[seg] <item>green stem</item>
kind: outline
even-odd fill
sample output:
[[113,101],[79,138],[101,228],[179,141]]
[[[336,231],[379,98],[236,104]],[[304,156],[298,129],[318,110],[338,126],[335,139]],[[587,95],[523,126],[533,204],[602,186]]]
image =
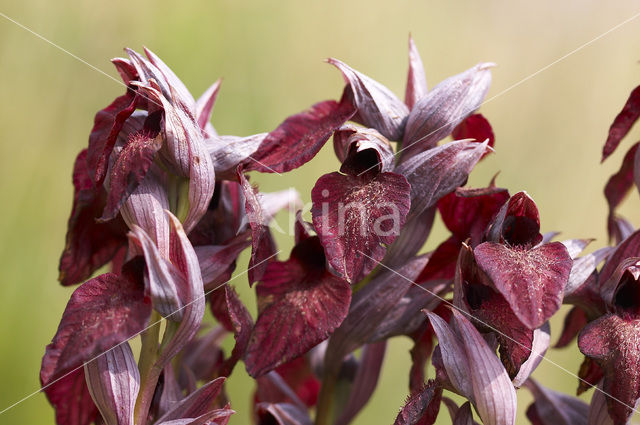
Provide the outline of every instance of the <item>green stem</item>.
[[151,326],[141,334],[141,348],[138,366],[140,373],[140,388],[134,412],[135,424],[145,424],[146,418],[155,387],[160,374],[154,366],[156,362],[158,351],[159,337],[160,327],[158,322],[161,318],[159,313],[153,310],[150,320]]
[[[338,379],[339,369],[334,371],[335,367],[331,367],[331,369],[325,369],[323,375],[322,384],[317,404],[315,425],[330,425],[333,423],[335,412],[334,413],[335,408],[334,404],[335,398],[335,390]],[[325,367],[330,366],[325,363]]]

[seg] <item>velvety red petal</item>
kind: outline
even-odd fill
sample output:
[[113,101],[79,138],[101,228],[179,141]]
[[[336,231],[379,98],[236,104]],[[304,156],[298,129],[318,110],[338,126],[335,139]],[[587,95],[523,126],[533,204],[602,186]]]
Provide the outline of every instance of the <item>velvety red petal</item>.
[[[482,142],[488,139],[489,141],[488,145],[493,148],[495,144],[495,135],[489,122],[482,114],[478,113],[469,116],[463,121],[452,131],[452,137],[454,140],[469,139],[473,139],[478,142]],[[483,156],[483,158],[491,152],[487,151]]]
[[99,415],[99,411],[92,399],[88,389],[83,368],[79,368],[61,379],[50,385],[43,390],[49,401],[55,410],[55,419],[57,425],[90,425]]
[[620,168],[616,173],[611,176],[604,188],[604,194],[609,207],[609,212],[607,226],[610,239],[621,240],[623,239],[617,230],[615,219],[615,210],[632,188],[634,184],[634,170],[635,158],[640,142],[635,144],[629,149],[625,155]]
[[312,191],[312,211],[313,222],[332,267],[350,282],[355,283],[376,266],[377,262],[383,258],[386,250],[381,244],[389,245],[394,241],[404,223],[410,204],[410,188],[404,176],[392,173],[381,173],[372,179],[342,174],[335,172],[321,176]]
[[248,345],[245,360],[248,372],[252,376],[260,376],[282,364],[303,354],[328,337],[340,324],[347,314],[351,298],[351,289],[346,281],[333,275],[326,270],[323,250],[317,237],[313,237],[300,242],[292,251],[290,259],[286,262],[271,262],[257,288],[259,314]]
[[99,223],[95,221],[101,214],[106,202],[106,192],[102,187],[96,188],[91,180],[87,167],[87,151],[85,148],[76,158],[73,175],[74,191],[74,204],[68,222],[65,248],[60,259],[59,269],[60,273],[59,280],[65,286],[78,283],[90,277],[92,273],[108,262],[122,246],[126,246],[126,235],[127,227],[120,217],[112,221],[104,223]]
[[145,298],[142,277],[143,267],[139,258],[128,263],[122,275],[107,273],[86,282],[75,290],[68,303],[56,333],[43,358],[40,376],[43,386],[49,383],[117,344],[135,335],[144,328],[151,313],[151,303]]
[[442,387],[439,386],[436,381],[430,380],[418,391],[412,394],[407,400],[404,406],[396,418],[394,425],[429,425],[434,424],[438,415],[442,393]]
[[289,117],[277,128],[268,134],[254,154],[246,161],[245,168],[249,170],[257,170],[261,172],[282,173],[290,171],[301,166],[313,158],[332,134],[338,128],[354,115],[355,111],[352,104],[347,99],[340,102],[329,100],[312,105],[311,109]]
[[640,86],[637,86],[631,93],[621,112],[616,117],[610,127],[608,137],[603,148],[602,162],[616,149],[620,142],[627,134],[633,125],[640,116]]
[[460,188],[443,197],[438,203],[438,209],[443,220],[448,229],[462,241],[470,237],[472,248],[482,242],[483,235],[487,227],[495,217],[509,197],[508,190],[496,187],[492,184],[488,188],[473,189]]
[[604,372],[604,382],[603,389],[607,395],[607,405],[609,414],[613,418],[615,425],[621,425],[626,424],[640,395],[640,370],[638,366],[640,362],[640,320],[632,318],[622,318],[610,313],[590,323],[581,331],[578,341],[578,345],[583,354],[593,359],[600,365]]
[[563,298],[564,288],[568,280],[572,265],[572,261],[565,246],[558,242],[551,243],[527,250],[516,247],[513,248],[493,242],[486,242],[474,248],[474,254],[478,265],[490,278],[494,286],[505,298],[513,311],[520,321],[532,330],[539,327],[549,319],[561,306]]

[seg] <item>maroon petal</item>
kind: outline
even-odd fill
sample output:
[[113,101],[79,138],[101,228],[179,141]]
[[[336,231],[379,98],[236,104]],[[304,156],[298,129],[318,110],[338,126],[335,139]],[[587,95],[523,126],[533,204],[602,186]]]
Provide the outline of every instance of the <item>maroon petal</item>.
[[368,127],[374,128],[389,140],[399,141],[403,134],[405,121],[409,113],[407,106],[394,95],[388,88],[367,76],[353,69],[344,63],[336,59],[330,58],[327,62],[337,67],[341,71],[357,110],[358,122]]
[[228,281],[235,268],[235,263],[240,253],[251,244],[246,232],[229,241],[226,245],[214,245],[198,246],[194,247],[200,265],[202,277],[205,287],[205,291],[210,290]]
[[[615,215],[615,210],[629,192],[634,184],[634,168],[636,154],[640,142],[633,145],[626,153],[620,168],[615,174],[611,176],[604,188],[604,192],[609,208],[608,225],[609,238],[612,239],[622,240],[621,235],[616,234]],[[639,109],[640,112],[640,104]]]
[[435,279],[454,279],[456,263],[461,246],[461,242],[454,235],[439,245],[431,255],[427,264],[416,280],[416,283],[420,283]]
[[472,248],[482,242],[484,232],[501,208],[509,198],[508,190],[496,187],[493,183],[488,188],[472,189],[460,188],[443,197],[438,203],[438,209],[446,226],[458,239],[462,241],[470,237]]
[[248,268],[248,276],[250,285],[261,279],[269,263],[269,260],[276,254],[276,247],[270,232],[268,225],[270,218],[264,209],[261,203],[256,189],[252,187],[244,175],[239,165],[237,172],[237,176],[240,182],[245,199],[245,208],[252,234],[252,249],[251,256]]
[[153,100],[162,106],[164,113],[164,123],[163,134],[165,140],[161,151],[172,169],[178,175],[189,179],[188,194],[188,208],[184,222],[184,227],[188,233],[192,230],[206,211],[214,191],[215,185],[215,172],[212,161],[204,142],[203,134],[194,117],[183,107],[174,105],[156,88],[152,86],[141,86],[140,89]]
[[622,318],[615,315],[609,314],[590,323],[582,330],[579,336],[578,345],[582,353],[596,361],[602,368],[604,372],[604,382],[603,389],[607,396],[607,403],[608,411],[616,425],[626,424],[640,395],[640,370],[637,366],[640,362],[640,320],[628,318]]
[[85,365],[85,373],[88,387],[93,399],[98,407],[106,424],[134,425],[134,411],[136,400],[140,386],[140,376],[136,362],[128,342],[117,346]]
[[255,153],[245,165],[246,170],[256,170],[262,172],[268,172],[285,173],[301,166],[312,159],[318,152],[334,131],[352,117],[355,112],[352,103],[344,99],[340,102],[328,100],[314,105],[308,110],[289,117],[277,128],[268,134]]
[[117,98],[108,106],[96,114],[93,127],[89,137],[89,145],[86,159],[89,178],[98,186],[102,184],[106,175],[108,166],[108,161],[114,147],[119,134],[125,122],[137,108],[139,102],[139,98],[132,90],[128,90],[126,94]]
[[130,228],[140,227],[149,236],[160,252],[165,259],[169,254],[169,241],[170,227],[168,217],[162,212],[170,208],[166,183],[167,177],[163,170],[159,167],[152,165],[146,176],[140,183],[133,193],[129,196],[121,207],[120,212],[124,220]]
[[115,58],[111,60],[111,61],[120,75],[125,85],[129,86],[129,83],[133,80],[138,80],[139,78],[138,74],[135,67],[129,59],[123,58]]
[[[402,152],[400,159],[401,163],[418,154],[435,146],[437,142],[448,135],[468,116],[478,109],[484,99],[491,83],[491,75],[490,68],[494,65],[489,63],[481,63],[462,73],[449,78],[436,85],[428,94],[415,104],[407,120]],[[485,140],[477,140],[481,143]]]
[[[355,292],[346,318],[330,339],[324,363],[326,367],[334,367],[339,368],[346,356],[363,344],[378,339],[375,334],[380,328],[385,319],[396,311],[400,301],[412,285],[413,281],[426,262],[426,256],[419,256],[408,261],[395,272],[384,268],[363,287]],[[399,320],[392,320],[393,325]]]
[[259,376],[304,353],[329,336],[340,324],[347,314],[351,296],[351,290],[347,282],[331,274],[325,267],[325,258],[318,237],[312,237],[301,242],[292,250],[290,259],[286,262],[274,262],[270,263],[257,289],[259,313],[247,350],[245,361],[250,376]]
[[580,399],[557,392],[544,387],[531,379],[526,382],[526,386],[532,393],[534,397],[534,403],[530,405],[527,411],[527,417],[531,420],[534,425],[587,425],[587,419],[589,406]]
[[632,91],[628,99],[621,112],[616,117],[609,130],[608,137],[603,148],[602,162],[617,148],[617,147],[620,142],[627,134],[633,125],[640,116],[640,85]]
[[317,402],[321,383],[314,373],[309,359],[310,355],[301,356],[281,365],[273,371],[257,379],[256,402],[283,403],[291,403],[304,408],[315,406]]
[[190,394],[178,403],[172,409],[157,420],[157,423],[162,423],[177,419],[188,418],[195,418],[206,413],[211,410],[213,403],[221,392],[223,384],[226,378],[221,377],[209,382],[194,392]]
[[212,312],[218,321],[229,331],[234,333],[235,344],[230,356],[223,364],[220,373],[223,376],[229,376],[233,370],[236,364],[244,355],[247,348],[253,327],[253,321],[250,314],[238,296],[234,288],[226,284],[223,289],[213,291],[210,296]]
[[235,172],[239,164],[246,164],[250,165],[253,157],[262,143],[265,139],[268,133],[262,133],[245,137],[231,136],[209,137],[205,142],[213,163],[217,179],[236,180]]
[[430,380],[417,392],[411,395],[407,400],[404,406],[396,418],[394,425],[429,425],[434,424],[438,415],[442,393],[442,387],[438,385],[436,381]]
[[[221,79],[219,79],[209,87],[196,102],[196,108],[195,113],[197,122],[201,129],[205,130],[211,118],[212,111],[218,95],[221,83]],[[207,134],[208,137],[217,135],[215,134]]]
[[558,242],[551,243],[529,250],[514,248],[492,242],[485,242],[475,248],[474,253],[478,266],[488,275],[496,289],[504,296],[514,313],[522,322],[532,330],[542,326],[560,307],[562,303],[564,288],[568,280],[572,265],[572,261],[565,246]]
[[598,390],[594,391],[590,404],[587,425],[615,425],[607,409],[607,400],[604,393],[602,391],[602,382],[597,386]]
[[135,335],[143,329],[150,315],[151,305],[144,297],[144,289],[142,283],[142,263],[137,259],[127,264],[122,275],[107,273],[86,282],[75,290],[65,309],[56,334],[47,348],[42,364],[40,375],[43,386],[58,378],[94,356]]
[[261,403],[257,405],[258,425],[312,425],[313,423],[309,417],[308,412],[297,406],[286,403],[270,404],[272,403]]
[[106,193],[102,187],[95,188],[90,178],[86,160],[87,156],[87,150],[82,150],[75,161],[73,176],[74,190],[74,198],[73,207],[68,222],[66,238],[66,245],[61,257],[59,268],[60,272],[59,281],[66,286],[83,281],[88,278],[98,269],[108,262],[122,246],[126,245],[126,234],[127,228],[121,217],[106,223],[95,222],[102,212],[106,201]]
[[435,217],[436,208],[434,206],[426,209],[423,213],[407,217],[406,221],[399,234],[392,245],[388,247],[384,262],[388,267],[394,268],[402,266],[406,261],[406,259],[414,257],[424,245],[431,231]]
[[390,245],[399,233],[410,207],[410,186],[403,176],[393,173],[381,173],[371,179],[334,172],[323,176],[317,181],[312,191],[312,211],[313,222],[327,254],[329,262],[335,270],[351,283],[355,283],[376,266],[377,262],[383,258],[386,250],[381,244]]
[[630,257],[640,257],[640,230],[638,230],[621,242],[615,250],[610,256],[600,272],[599,277],[599,281],[603,283],[610,279],[622,261]]
[[[463,314],[454,309],[452,319],[453,326],[449,327],[439,316],[428,313],[430,319],[437,334],[441,348],[453,349],[450,357],[443,352],[442,358],[449,376],[456,375],[456,381],[465,388],[465,392],[471,392],[470,397],[484,423],[497,424],[515,424],[516,410],[516,397],[515,390],[506,371],[495,354],[495,350],[489,346],[482,336]],[[446,339],[440,340],[441,336],[447,335]],[[467,375],[463,375],[465,369],[469,371]]]
[[465,402],[457,411],[455,417],[452,418],[453,422],[452,425],[477,425],[477,422],[474,421],[470,402]]
[[88,389],[83,368],[77,368],[77,369],[45,387],[43,390],[47,398],[55,410],[55,416],[56,424],[61,425],[88,425],[94,422],[100,415]]
[[579,384],[576,393],[580,395],[593,387],[598,385],[602,380],[604,373],[602,369],[596,361],[586,356],[580,366],[578,374],[579,380]]
[[497,333],[497,337],[500,344],[500,354],[502,362],[512,378],[516,377],[523,363],[529,359],[534,339],[534,332],[525,326],[514,313],[507,301],[501,294],[494,289],[489,278],[476,264],[471,249],[464,244],[459,256],[454,285],[454,305],[469,313],[478,319],[480,323],[488,325],[484,331],[493,331]]
[[[481,114],[477,113],[469,116],[463,121],[452,131],[452,137],[454,140],[469,139],[473,139],[478,142],[482,142],[489,139],[488,146],[493,148],[495,144],[495,137],[491,126],[488,120]],[[487,151],[483,156],[489,155],[490,151]]]
[[411,36],[409,38],[409,65],[405,95],[405,103],[408,107],[411,110],[418,101],[428,94],[427,83],[422,61],[417,48]]
[[563,348],[569,345],[587,323],[587,317],[584,311],[578,307],[573,307],[565,317],[562,332],[559,339],[554,346],[554,348]]
[[407,159],[396,168],[396,172],[406,177],[411,186],[412,214],[419,214],[434,204],[441,198],[466,182],[469,174],[486,150],[488,144],[466,141],[457,141],[422,152]]
[[119,153],[115,162],[111,168],[109,179],[109,191],[105,208],[101,220],[109,220],[114,218],[126,198],[131,194],[146,175],[155,157],[156,152],[162,147],[162,138],[141,132],[131,135],[127,143]]
[[336,422],[336,425],[346,425],[350,423],[367,403],[376,388],[380,374],[386,350],[387,342],[383,341],[368,345],[363,348],[362,354],[351,389],[349,396],[344,409]]
[[487,239],[496,242],[505,242],[511,245],[518,245],[526,248],[537,245],[542,241],[543,237],[540,233],[540,221],[538,209],[532,198],[525,192],[519,192],[511,197],[508,203],[504,204],[487,230]]
[[[388,140],[374,129],[359,127],[350,124],[346,124],[336,131],[333,137],[335,154],[342,163],[341,171],[348,174],[359,175],[374,170],[374,174],[393,170],[395,159],[393,150]],[[362,157],[366,152],[375,153],[375,155],[365,155],[365,159],[369,159],[369,161],[362,161]]]
[[548,321],[541,327],[533,331],[533,339],[530,350],[529,349],[528,357],[525,362],[523,362],[519,369],[517,374],[512,381],[515,387],[520,388],[538,366],[542,360],[550,344],[550,327]]

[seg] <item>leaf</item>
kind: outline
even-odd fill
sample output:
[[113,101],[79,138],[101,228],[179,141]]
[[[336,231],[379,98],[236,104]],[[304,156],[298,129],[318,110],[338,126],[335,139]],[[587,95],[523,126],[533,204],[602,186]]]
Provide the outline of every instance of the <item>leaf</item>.
[[388,88],[369,77],[355,70],[337,59],[330,58],[326,61],[340,70],[347,85],[345,98],[352,98],[357,111],[354,120],[368,127],[377,129],[385,137],[390,140],[397,141],[401,140],[404,131],[404,127],[409,111],[406,105],[391,92]]
[[640,86],[637,86],[631,93],[621,112],[616,117],[610,127],[607,139],[603,148],[602,162],[603,161],[612,154],[619,144],[621,140],[625,137],[633,125],[640,116]]
[[460,74],[448,78],[437,85],[415,104],[407,120],[403,141],[403,147],[400,159],[401,164],[425,151],[434,147],[438,141],[450,134],[464,119],[479,108],[491,84],[491,63],[481,63]]
[[410,206],[410,188],[404,176],[393,173],[381,173],[372,178],[345,175],[335,172],[323,176],[317,181],[312,191],[313,206],[311,211],[314,225],[332,267],[351,283],[355,283],[374,268],[384,256],[386,249],[381,244],[389,245],[394,241],[403,225]]
[[336,130],[354,115],[355,111],[350,102],[345,99],[339,102],[328,100],[314,105],[308,110],[289,117],[273,131],[269,133],[252,156],[250,161],[246,161],[245,166],[246,170],[256,170],[262,172],[268,172],[285,173],[301,166],[313,158],[332,134]]
[[288,261],[284,262],[271,262],[257,288],[259,314],[251,336],[244,360],[249,374],[254,377],[260,376],[280,365],[303,354],[328,337],[340,324],[347,314],[351,296],[351,290],[347,282],[331,274],[326,268],[322,247],[317,236],[304,240],[295,246]]
[[486,242],[477,246],[474,251],[475,258],[480,269],[488,275],[494,286],[504,297],[515,314],[521,322],[532,330],[538,328],[550,318],[561,306],[563,298],[564,288],[568,280],[572,265],[572,261],[565,246],[558,242],[551,243],[528,250],[513,248],[493,242]]

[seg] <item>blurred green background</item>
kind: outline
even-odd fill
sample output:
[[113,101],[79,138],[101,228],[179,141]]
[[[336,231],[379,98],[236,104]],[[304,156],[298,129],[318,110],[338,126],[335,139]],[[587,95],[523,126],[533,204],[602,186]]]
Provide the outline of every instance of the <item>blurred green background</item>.
[[[496,132],[496,152],[476,168],[469,183],[483,186],[499,171],[498,183],[511,191],[528,190],[540,207],[544,231],[561,230],[563,238],[596,237],[591,249],[606,245],[605,227],[606,207],[601,191],[609,175],[617,169],[625,151],[639,134],[637,130],[605,165],[598,162],[609,124],[640,79],[640,18],[619,28],[536,75],[531,75],[640,12],[637,2],[584,0],[524,2],[480,1],[253,1],[122,1],[96,2],[28,0],[22,2],[2,0],[0,11],[109,74],[117,77],[108,59],[123,55],[122,47],[154,49],[197,96],[218,77],[225,77],[212,122],[221,134],[247,135],[272,129],[286,117],[324,99],[339,97],[343,83],[339,72],[322,62],[327,56],[337,57],[403,95],[407,64],[407,37],[411,31],[422,56],[430,86],[481,61],[497,62],[489,97],[500,95],[481,107]],[[85,146],[95,113],[124,91],[120,85],[7,20],[0,18],[0,271],[0,410],[37,390],[40,361],[46,344],[50,341],[72,289],[57,285],[57,262],[63,244],[72,193],[71,170],[75,154]],[[407,393],[410,342],[403,338],[392,340],[379,386],[371,403],[355,422],[359,424],[391,424]],[[264,191],[273,191],[295,185],[306,202],[316,178],[338,167],[329,144],[308,166],[287,176],[254,175]],[[0,424],[53,424],[53,411],[40,393],[0,415]],[[228,382],[233,406],[237,412],[230,424],[248,424],[252,385],[241,366]],[[578,384],[574,377],[545,361],[535,373],[548,387],[572,393]],[[547,357],[575,374],[581,358],[576,348],[551,352]],[[638,225],[636,193],[621,210],[630,220]],[[447,235],[439,223],[426,248],[432,248]],[[254,307],[244,276],[235,281],[245,300]],[[531,399],[524,389],[518,393],[521,416]],[[291,237],[277,235],[286,259]],[[551,323],[556,341],[561,318]],[[438,423],[451,423],[443,408]],[[246,266],[245,255],[238,268]]]

